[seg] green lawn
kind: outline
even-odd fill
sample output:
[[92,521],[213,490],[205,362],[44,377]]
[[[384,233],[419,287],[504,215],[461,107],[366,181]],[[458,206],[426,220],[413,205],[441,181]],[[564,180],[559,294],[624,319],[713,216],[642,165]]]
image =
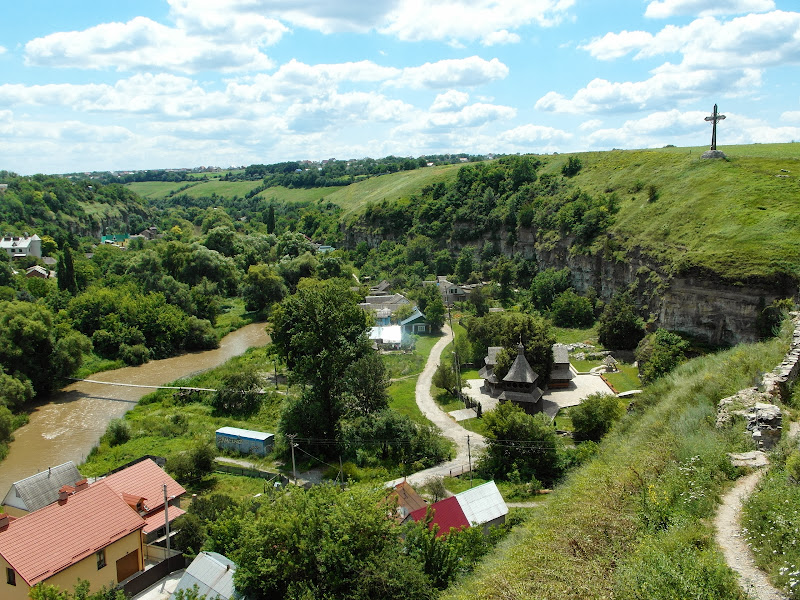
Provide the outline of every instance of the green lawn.
[[606,374],[608,380],[619,393],[642,388],[642,385],[638,377],[638,369],[632,365],[624,363],[618,363],[619,372]]
[[562,344],[583,343],[588,343],[598,347],[597,334],[597,323],[589,328],[571,328],[553,327],[553,331],[556,337],[557,342]]
[[391,383],[387,390],[390,400],[389,406],[394,410],[409,417],[416,422],[422,424],[430,424],[428,420],[421,412],[416,404],[415,393],[416,383],[418,378],[417,376]]

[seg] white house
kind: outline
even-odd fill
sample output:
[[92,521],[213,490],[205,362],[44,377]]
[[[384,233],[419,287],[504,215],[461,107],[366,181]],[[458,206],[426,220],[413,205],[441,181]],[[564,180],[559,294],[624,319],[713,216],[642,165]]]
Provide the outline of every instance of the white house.
[[5,250],[11,258],[19,258],[29,256],[42,257],[41,246],[41,238],[37,235],[30,236],[26,233],[22,236],[4,235],[0,241],[0,249]]

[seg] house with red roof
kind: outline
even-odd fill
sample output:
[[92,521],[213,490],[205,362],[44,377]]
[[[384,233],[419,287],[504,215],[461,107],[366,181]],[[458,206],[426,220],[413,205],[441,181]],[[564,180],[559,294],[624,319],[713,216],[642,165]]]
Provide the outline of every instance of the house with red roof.
[[62,490],[56,502],[17,519],[6,514],[0,515],[0,566],[3,578],[0,582],[0,598],[7,600],[27,600],[31,587],[41,583],[55,585],[64,590],[71,590],[80,579],[89,581],[92,590],[97,590],[103,586],[113,586],[144,569],[144,541],[142,531],[146,524],[145,520],[134,510],[107,484],[99,482],[90,486],[83,482],[74,488]]
[[493,525],[504,524],[508,509],[496,485],[492,480],[481,485],[432,504],[428,507],[423,507],[411,512],[406,522],[410,519],[417,522],[425,519],[429,507],[434,513],[429,527],[439,526],[436,537],[448,534],[453,529],[460,529],[478,526],[482,526],[485,533]]
[[180,508],[181,498],[187,491],[149,457],[98,480],[111,488],[147,522],[143,530],[146,543],[159,543],[166,534],[166,527],[164,493],[164,485],[166,485],[167,505],[167,515],[170,523],[186,512]]

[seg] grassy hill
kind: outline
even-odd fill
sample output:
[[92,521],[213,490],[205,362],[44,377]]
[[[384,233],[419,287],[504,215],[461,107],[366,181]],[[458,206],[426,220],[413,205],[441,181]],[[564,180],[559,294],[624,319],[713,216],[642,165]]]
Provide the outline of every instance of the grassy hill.
[[[271,187],[259,193],[258,197],[275,200],[279,202],[314,201],[322,199],[332,202],[342,207],[345,215],[356,213],[363,209],[368,203],[405,198],[418,193],[426,186],[442,181],[446,182],[454,179],[460,165],[445,165],[378,176],[345,187],[299,188]],[[261,185],[261,181],[221,181],[217,179],[211,179],[207,181],[191,182],[139,182],[127,184],[130,189],[143,197],[150,199],[162,198],[171,194],[184,193],[194,198],[215,195],[230,198],[237,196],[241,197],[253,189]]]
[[[712,272],[725,279],[741,281],[757,278],[775,281],[800,279],[800,203],[800,143],[720,147],[729,157],[725,160],[704,160],[699,157],[707,147],[612,151],[540,156],[543,165],[539,172],[558,174],[570,155],[579,157],[584,167],[570,181],[571,185],[596,197],[611,194],[618,196],[620,209],[609,232],[613,242],[602,241],[607,258],[609,250],[621,259],[628,250],[640,250],[675,274],[697,269]],[[257,196],[282,202],[327,200],[341,206],[344,218],[359,214],[369,203],[405,199],[434,183],[453,181],[461,165],[448,165],[378,176],[348,186],[304,189],[268,188]],[[183,188],[188,196],[242,197],[261,183],[212,181],[169,183],[151,182],[129,184],[130,188],[146,198],[162,197]]]
[[[800,262],[796,249],[800,241],[800,207],[797,202],[800,192],[800,144],[772,144],[764,145],[733,146],[725,149],[728,160],[704,160],[699,157],[706,148],[669,148],[654,150],[618,151],[576,154],[585,166],[572,180],[574,185],[592,194],[616,193],[621,201],[619,214],[611,231],[628,248],[637,247],[680,272],[690,267],[701,267],[731,279],[742,280],[752,277],[778,277],[782,274],[800,276]],[[567,157],[549,157],[544,172],[559,171]],[[655,198],[651,201],[650,186],[654,186]]]

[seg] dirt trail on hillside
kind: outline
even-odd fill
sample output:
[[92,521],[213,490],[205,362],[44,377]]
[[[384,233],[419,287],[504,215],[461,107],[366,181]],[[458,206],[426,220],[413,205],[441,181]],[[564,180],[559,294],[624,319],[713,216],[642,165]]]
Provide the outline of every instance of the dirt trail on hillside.
[[[789,597],[771,585],[765,573],[757,567],[752,553],[741,531],[741,506],[755,489],[765,472],[763,467],[739,479],[731,490],[723,496],[722,501],[714,522],[716,531],[715,539],[722,551],[728,566],[740,576],[739,584],[748,596],[757,600],[785,600]],[[800,423],[792,423],[789,432],[790,437],[795,437],[800,429]]]

